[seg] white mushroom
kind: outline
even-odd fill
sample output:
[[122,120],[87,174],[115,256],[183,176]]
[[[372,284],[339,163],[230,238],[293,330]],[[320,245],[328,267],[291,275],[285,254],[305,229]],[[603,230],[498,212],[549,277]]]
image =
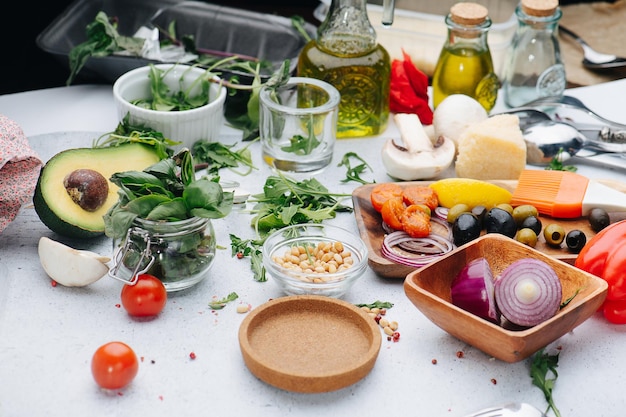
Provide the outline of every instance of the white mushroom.
[[454,143],[449,139],[440,135],[433,144],[417,115],[413,114],[396,114],[393,119],[399,128],[402,144],[397,143],[392,139],[388,139],[382,148],[382,162],[390,176],[402,180],[417,180],[434,178],[450,166],[454,158],[456,151]]
[[488,116],[487,112],[478,101],[471,97],[463,94],[454,94],[447,97],[438,105],[433,114],[433,126],[435,133],[435,137],[443,136],[448,138],[453,141],[456,147],[458,148],[459,139],[464,130],[471,124],[485,120]]
[[89,251],[77,250],[46,237],[41,237],[38,246],[38,252],[40,261],[43,268],[49,277],[58,283],[65,286],[85,286],[95,282],[108,273],[109,268],[106,264],[111,259]]

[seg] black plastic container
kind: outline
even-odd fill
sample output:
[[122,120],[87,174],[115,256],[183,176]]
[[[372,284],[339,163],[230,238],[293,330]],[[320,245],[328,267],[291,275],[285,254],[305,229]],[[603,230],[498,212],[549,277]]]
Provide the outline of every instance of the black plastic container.
[[[291,18],[261,13],[197,1],[163,0],[77,0],[72,4],[45,29],[37,38],[37,46],[67,64],[69,77],[69,54],[72,48],[87,40],[86,29],[87,25],[94,21],[98,12],[103,11],[110,17],[118,17],[118,33],[130,37],[142,26],[156,26],[166,29],[173,20],[176,24],[177,37],[181,39],[183,35],[193,35],[198,48],[208,49],[251,56],[271,62],[276,69],[285,59],[291,59],[294,70],[298,54],[307,41],[292,27]],[[126,56],[109,56],[97,58],[90,57],[78,75],[112,83],[122,74],[132,69],[154,62],[143,58]],[[316,27],[306,22],[305,27],[311,37],[316,37]]]

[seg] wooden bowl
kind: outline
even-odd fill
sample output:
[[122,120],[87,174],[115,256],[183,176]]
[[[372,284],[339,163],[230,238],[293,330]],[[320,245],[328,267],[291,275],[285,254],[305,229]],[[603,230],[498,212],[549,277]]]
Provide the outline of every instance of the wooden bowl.
[[242,322],[239,331],[239,342],[245,364],[254,375],[266,383],[285,390],[304,393],[319,393],[337,390],[358,382],[370,372],[376,361],[382,341],[380,328],[372,318],[360,308],[343,300],[317,295],[292,295],[271,300],[250,312]]
[[[421,312],[435,324],[452,335],[490,355],[505,362],[516,362],[526,358],[575,328],[596,312],[606,297],[608,285],[604,280],[500,234],[487,234],[454,250],[440,259],[407,275],[403,285],[406,295]],[[481,257],[487,259],[496,278],[510,263],[523,258],[534,258],[544,261],[554,269],[560,279],[563,291],[562,301],[575,297],[553,317],[538,325],[520,330],[510,330],[487,321],[452,304],[450,287],[453,280],[467,263]]]

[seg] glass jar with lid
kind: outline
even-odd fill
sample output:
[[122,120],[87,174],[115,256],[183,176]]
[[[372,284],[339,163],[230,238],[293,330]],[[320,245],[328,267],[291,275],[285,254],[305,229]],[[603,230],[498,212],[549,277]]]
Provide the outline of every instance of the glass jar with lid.
[[433,104],[435,108],[447,97],[454,94],[464,94],[476,99],[488,112],[494,107],[500,85],[499,79],[495,73],[493,62],[487,39],[492,22],[488,15],[488,9],[480,4],[469,2],[461,2],[453,5],[445,19],[448,30],[448,35],[440,53],[432,78],[433,98]]
[[562,96],[566,86],[566,77],[565,68],[561,59],[559,42],[556,33],[562,13],[557,0],[522,0],[515,10],[518,20],[518,26],[512,41],[512,46],[505,58],[503,74],[503,92],[505,104],[510,107],[518,107],[538,98],[546,96]]
[[154,221],[136,218],[122,241],[114,240],[113,244],[115,252],[114,265],[108,275],[127,283],[133,284],[138,274],[147,273],[155,276],[161,280],[168,292],[180,291],[194,286],[207,277],[208,272],[214,261],[216,250],[216,241],[214,229],[210,219],[198,217],[193,217],[185,220],[167,222],[163,221]]
[[304,47],[299,56],[297,71],[298,76],[320,79],[334,86],[341,94],[337,126],[337,138],[373,136],[382,133],[387,127],[389,115],[390,71],[391,66],[389,54],[382,45],[377,43],[376,33],[368,18],[366,7],[366,0],[332,0],[329,11],[319,28],[317,39],[312,40]]

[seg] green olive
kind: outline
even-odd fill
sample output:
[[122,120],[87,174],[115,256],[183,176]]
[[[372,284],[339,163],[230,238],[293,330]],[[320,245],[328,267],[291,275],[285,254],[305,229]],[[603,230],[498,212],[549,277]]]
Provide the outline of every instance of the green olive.
[[515,221],[519,228],[521,226],[522,222],[528,217],[532,216],[536,217],[538,216],[538,212],[536,207],[532,205],[526,204],[528,205],[521,205],[514,208],[512,214]]
[[560,225],[554,223],[547,225],[544,229],[544,236],[546,243],[552,246],[560,246],[563,241],[565,237],[565,232],[564,228]]
[[518,241],[527,245],[531,247],[535,247],[537,243],[538,238],[536,233],[532,229],[528,228],[522,228],[517,231],[515,238]]
[[510,214],[514,213],[513,212],[513,208],[510,204],[506,203],[500,203],[502,204],[498,204],[496,207],[506,211]]
[[467,204],[459,203],[450,208],[448,212],[447,219],[448,223],[453,224],[459,215],[463,213],[472,212]]
[[598,232],[606,227],[610,224],[610,219],[608,214],[605,209],[599,208],[595,208],[590,211],[588,218],[591,227],[593,231]]

